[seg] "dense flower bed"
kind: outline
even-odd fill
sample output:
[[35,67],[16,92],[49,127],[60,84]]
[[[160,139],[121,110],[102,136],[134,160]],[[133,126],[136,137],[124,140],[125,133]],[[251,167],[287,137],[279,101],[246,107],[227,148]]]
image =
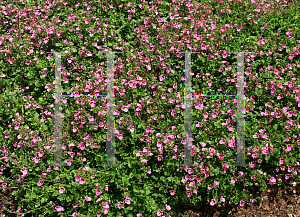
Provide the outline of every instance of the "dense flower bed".
[[[298,7],[284,10],[279,6],[285,2],[233,1],[207,1],[200,3],[193,1],[110,2],[96,1],[37,1],[28,3],[16,0],[10,2],[1,2],[1,37],[0,106],[1,184],[3,188],[15,188],[14,195],[22,200],[16,213],[21,216],[30,213],[39,216],[172,216],[177,204],[207,200],[213,206],[229,200],[241,206],[258,198],[247,198],[251,192],[242,192],[243,186],[260,186],[262,191],[268,185],[281,185],[283,179],[294,179],[299,176],[299,110],[300,106],[299,45]],[[105,51],[122,52],[114,54],[114,87],[115,105],[113,113],[115,120],[116,163],[121,167],[98,167],[106,163],[107,117],[107,97],[80,97],[85,94],[104,95],[108,92],[107,55]],[[244,54],[244,76],[245,107],[242,111],[245,116],[245,167],[229,166],[236,163],[236,151],[237,99],[233,97],[209,97],[209,95],[236,95],[238,86],[237,60],[239,51],[250,52]],[[62,160],[67,166],[45,166],[52,163],[55,147],[53,134],[55,109],[55,57],[54,52],[61,52],[62,80]],[[184,123],[186,107],[185,90],[186,68],[185,51],[193,52],[191,66],[192,88],[192,152],[194,167],[178,167],[185,159]]]

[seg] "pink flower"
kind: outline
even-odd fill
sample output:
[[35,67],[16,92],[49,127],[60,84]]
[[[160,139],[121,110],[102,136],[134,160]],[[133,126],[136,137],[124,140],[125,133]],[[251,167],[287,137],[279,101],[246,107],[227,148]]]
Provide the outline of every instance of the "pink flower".
[[65,189],[64,187],[59,187],[59,193],[62,194],[64,193]]
[[225,202],[226,201],[224,197],[222,195],[220,199],[221,202]]
[[23,173],[23,177],[25,175],[26,177],[27,173],[27,168],[22,168],[21,171]]
[[142,152],[140,150],[136,155],[137,157],[142,156],[143,156]]
[[123,135],[121,134],[120,134],[116,137],[121,140],[123,139]]
[[162,94],[161,97],[162,99],[166,99],[166,94]]
[[89,116],[88,120],[90,121],[94,121],[94,117],[93,116]]
[[216,200],[214,199],[212,199],[210,203],[211,206],[214,206],[216,204]]
[[85,196],[86,201],[91,201],[92,200],[91,197]]
[[279,94],[277,98],[279,100],[283,98],[283,95],[281,94]]
[[28,65],[32,64],[31,63],[31,60],[27,60],[25,63]]
[[142,217],[142,214],[137,214],[137,217]]
[[230,126],[227,126],[228,130],[232,132],[234,132],[234,129],[232,125],[228,125]]
[[205,119],[208,118],[208,113],[206,111],[203,115]]
[[60,206],[56,206],[55,208],[57,212],[63,212],[64,210],[64,208]]
[[270,184],[276,184],[276,178],[272,177],[271,177],[269,181]]
[[71,160],[67,160],[66,162],[68,166],[71,166],[72,165],[72,161]]
[[35,158],[31,158],[33,159],[35,163],[37,163],[41,160],[40,159],[39,157],[33,157]]
[[162,18],[158,18],[157,20],[158,22],[162,22],[164,20]]
[[158,161],[161,161],[163,157],[162,155],[158,155]]
[[284,158],[280,158],[280,164],[284,164],[285,160]]
[[93,54],[89,51],[87,51],[86,54],[88,56],[93,56]]
[[169,16],[172,21],[175,17],[176,16],[172,13],[169,13]]
[[171,207],[170,206],[166,204],[165,206],[167,211],[170,211],[171,209]]
[[129,205],[131,204],[131,203],[130,199],[126,196],[125,199],[125,203]]
[[129,128],[130,132],[134,132],[134,126],[130,125],[132,126],[129,126]]
[[268,147],[262,147],[262,154],[266,154],[267,156],[268,152]]
[[219,31],[224,32],[226,31],[226,28],[225,27],[221,27],[221,30]]
[[96,190],[96,195],[98,196],[103,192],[101,190],[97,189]]
[[77,130],[79,129],[75,126],[74,125],[72,131],[75,132],[79,131]]
[[174,196],[176,192],[175,190],[171,190],[169,191],[172,196]]
[[118,202],[118,207],[119,209],[123,207],[125,205],[121,202]]
[[127,112],[128,112],[128,108],[126,106],[122,106],[122,111]]
[[85,149],[85,145],[81,142],[77,147],[78,148],[81,150],[84,150]]
[[43,185],[43,183],[40,179],[39,182],[36,184],[39,186]]
[[6,61],[7,61],[11,64],[13,64],[13,61],[10,59],[6,59]]
[[234,183],[238,180],[235,178],[231,178],[231,183],[234,184],[236,184]]
[[147,169],[146,172],[147,174],[151,174],[151,169]]
[[146,159],[142,159],[142,161],[140,162],[147,164],[147,160]]
[[108,209],[109,207],[108,203],[106,201],[103,206],[104,209]]
[[244,201],[240,201],[240,206],[244,206],[246,202]]
[[218,142],[221,144],[225,144],[226,142],[224,138],[223,138]]
[[79,183],[81,185],[82,185],[87,181],[83,178],[80,178]]
[[163,211],[159,209],[157,213],[157,216],[162,216],[163,215]]
[[163,75],[161,75],[159,80],[161,81],[165,80],[166,77]]
[[[20,183],[23,182],[23,177],[20,177],[16,180]],[[39,185],[39,184],[38,183],[38,185]]]
[[216,118],[218,114],[219,113],[215,113],[215,111],[212,115],[213,118]]
[[80,96],[79,92],[77,91],[76,90],[73,94],[72,92],[72,96],[76,98],[79,98]]

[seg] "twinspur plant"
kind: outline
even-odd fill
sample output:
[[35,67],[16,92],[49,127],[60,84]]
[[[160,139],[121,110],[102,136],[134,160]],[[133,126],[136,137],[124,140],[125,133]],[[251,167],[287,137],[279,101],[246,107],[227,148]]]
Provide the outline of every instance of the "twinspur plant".
[[[286,1],[231,0],[181,1],[92,1],[28,1],[12,0],[0,2],[0,47],[0,78],[0,182],[2,188],[14,189],[13,194],[19,202],[17,211],[6,210],[19,216],[119,216],[158,216],[167,217],[182,215],[179,208],[184,202],[195,203],[206,200],[211,206],[219,206],[227,201],[244,206],[257,200],[245,187],[256,185],[263,191],[270,185],[284,185],[287,181],[299,178],[300,111],[299,36],[299,8],[295,6],[284,8]],[[243,129],[244,145],[240,148],[241,134],[239,129]],[[113,154],[108,150],[108,143],[114,147]],[[242,155],[245,165],[241,166],[238,161]],[[114,165],[108,164],[113,155]],[[113,53],[113,62],[108,60]],[[56,164],[59,157],[62,163]]]

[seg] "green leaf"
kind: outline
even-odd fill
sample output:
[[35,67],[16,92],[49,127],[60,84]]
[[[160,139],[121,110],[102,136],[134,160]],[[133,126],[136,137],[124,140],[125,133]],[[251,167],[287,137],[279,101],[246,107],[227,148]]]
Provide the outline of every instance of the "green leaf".
[[167,177],[167,180],[171,182],[175,179],[172,177]]
[[34,208],[34,203],[30,202],[28,204],[29,209],[30,208]]
[[49,198],[49,196],[48,195],[44,195],[41,200],[41,203],[47,202]]
[[132,206],[130,206],[125,209],[130,210],[131,210],[135,207]]
[[56,198],[59,199],[61,201],[63,201],[65,199],[65,195],[63,194],[61,195],[60,195]]
[[38,199],[35,203],[35,208],[36,208],[40,206],[40,201]]
[[151,192],[149,188],[150,187],[146,187],[146,195],[147,195],[151,194]]
[[58,192],[59,191],[55,190],[52,195],[55,196],[59,195],[58,194]]
[[66,199],[67,202],[71,202],[72,200],[73,199],[69,196],[67,196]]
[[160,180],[163,182],[166,182],[166,178],[164,176],[160,176]]

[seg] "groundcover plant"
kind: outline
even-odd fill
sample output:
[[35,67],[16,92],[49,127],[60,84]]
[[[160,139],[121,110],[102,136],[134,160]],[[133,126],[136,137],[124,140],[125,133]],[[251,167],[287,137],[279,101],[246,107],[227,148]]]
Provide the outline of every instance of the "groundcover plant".
[[[251,192],[243,191],[243,186],[256,185],[263,191],[267,185],[283,185],[285,181],[299,178],[299,135],[300,82],[298,6],[286,9],[281,6],[287,1],[174,1],[28,1],[1,1],[0,26],[1,65],[0,78],[0,139],[1,151],[0,155],[1,187],[15,189],[13,193],[20,201],[16,215],[23,216],[30,214],[42,216],[175,216],[177,206],[185,202],[209,201],[211,206],[219,205],[227,200],[242,206],[258,198],[251,198]],[[244,76],[245,154],[246,167],[235,166],[237,111],[237,62],[238,52],[244,52]],[[120,166],[98,166],[106,163],[107,117],[107,89],[108,85],[107,66],[108,51],[114,52],[114,109],[115,163]],[[192,102],[192,112],[191,131],[193,136],[191,154],[194,166],[179,166],[185,159],[184,121],[186,108],[185,83],[185,52],[191,52]],[[54,166],[55,143],[54,132],[55,98],[55,52],[61,52],[61,78],[62,160],[65,165]]]

